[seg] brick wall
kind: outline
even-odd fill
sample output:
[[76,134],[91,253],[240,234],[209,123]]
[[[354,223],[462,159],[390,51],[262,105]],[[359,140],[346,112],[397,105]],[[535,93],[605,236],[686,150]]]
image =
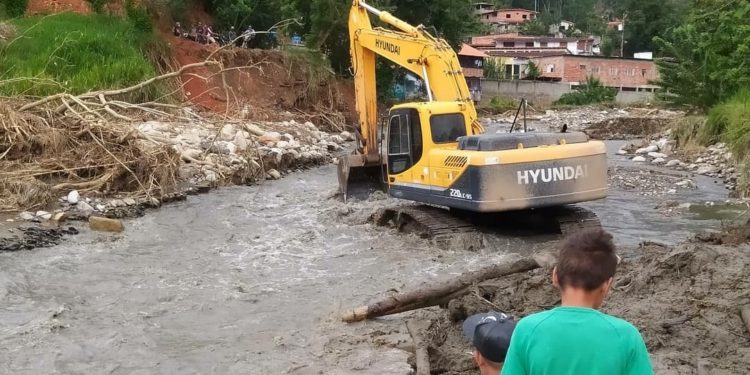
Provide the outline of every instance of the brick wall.
[[658,79],[658,69],[652,60],[623,59],[577,56],[566,55],[564,56],[544,57],[533,59],[539,67],[542,77],[548,78],[559,79],[563,82],[568,83],[584,82],[587,76],[592,76],[599,79],[605,86],[616,87],[638,88],[655,87],[649,82]]
[[532,12],[518,9],[509,9],[507,10],[497,10],[497,16],[496,21],[506,22],[511,23],[521,23],[535,19],[536,15]]

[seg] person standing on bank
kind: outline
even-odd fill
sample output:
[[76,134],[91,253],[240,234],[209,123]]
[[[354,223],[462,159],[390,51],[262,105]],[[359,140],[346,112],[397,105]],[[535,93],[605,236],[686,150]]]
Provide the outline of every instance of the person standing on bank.
[[599,311],[610,289],[619,259],[615,252],[612,236],[602,229],[588,229],[572,235],[563,242],[552,277],[552,283],[561,293],[561,306],[550,310],[530,315],[520,320],[515,328],[501,375],[652,375],[653,370],[647,349],[639,331],[629,322],[606,314]]

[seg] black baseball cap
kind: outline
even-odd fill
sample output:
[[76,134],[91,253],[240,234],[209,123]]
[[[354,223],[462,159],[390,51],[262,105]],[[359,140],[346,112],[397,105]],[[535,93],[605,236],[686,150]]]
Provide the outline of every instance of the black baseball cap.
[[482,356],[491,361],[500,363],[504,362],[510,343],[511,336],[516,324],[512,317],[502,312],[491,311],[487,313],[477,314],[468,317],[463,324],[463,331],[464,335],[482,355]]

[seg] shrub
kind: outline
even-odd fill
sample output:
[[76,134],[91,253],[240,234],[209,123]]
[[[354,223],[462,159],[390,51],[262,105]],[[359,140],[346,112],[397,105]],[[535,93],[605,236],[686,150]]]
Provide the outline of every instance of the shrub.
[[22,16],[25,12],[28,4],[28,0],[2,0],[0,3],[0,19],[9,18],[13,18]]
[[706,124],[701,133],[701,140],[706,144],[722,141],[726,141],[737,158],[740,159],[750,154],[750,90],[745,89],[728,100],[713,107],[709,112]]
[[108,0],[87,0],[91,8],[95,13],[100,13],[98,14],[104,13],[105,7],[105,5],[110,1]]
[[526,79],[533,80],[537,80],[541,75],[540,71],[537,65],[532,61],[530,61],[527,68],[526,75]]
[[502,113],[510,110],[514,110],[518,108],[519,104],[518,102],[510,98],[496,96],[491,98],[489,104],[479,107],[480,110],[495,114],[496,113]]
[[[34,17],[19,19],[12,21],[18,28],[18,34],[25,36],[0,47],[0,80],[22,77],[34,77],[34,81],[28,80],[0,85],[0,95],[29,95],[42,96],[60,92],[79,93],[97,89],[121,87],[132,85],[155,75],[155,69],[146,58],[139,47],[149,40],[135,30],[132,24],[121,18],[102,15],[82,15],[66,13],[47,17]],[[145,92],[133,94],[152,98],[158,89],[152,87]]]
[[616,89],[603,86],[599,80],[593,77],[589,76],[586,81],[586,83],[575,88],[574,92],[563,94],[556,103],[562,105],[585,105],[590,104],[611,102],[614,101],[616,94]]
[[128,19],[132,24],[135,30],[144,34],[151,34],[153,31],[153,27],[151,17],[148,12],[147,8],[140,6],[135,5],[132,1],[126,1],[126,11]]

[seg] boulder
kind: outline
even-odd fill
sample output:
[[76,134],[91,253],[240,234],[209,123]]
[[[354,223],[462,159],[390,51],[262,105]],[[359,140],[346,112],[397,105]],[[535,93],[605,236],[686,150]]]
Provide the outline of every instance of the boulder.
[[202,156],[203,152],[202,150],[194,149],[186,149],[181,152],[181,156],[184,161],[198,160]]
[[257,136],[261,136],[265,134],[267,132],[255,124],[248,124],[244,126],[246,130],[253,135]]
[[669,161],[666,164],[667,167],[673,167],[681,165],[681,164],[680,160],[674,159]]
[[294,140],[294,138],[291,134],[287,133],[286,133],[281,136],[281,140],[284,141],[290,142]]
[[619,155],[626,155],[629,153],[625,150],[623,149],[619,149],[621,150],[618,150],[616,154]]
[[284,149],[289,147],[290,143],[287,141],[282,140],[282,141],[277,142],[276,145],[277,148]]
[[650,152],[657,152],[658,150],[658,146],[656,145],[651,145],[649,146],[637,149],[635,153],[638,154],[646,154]]
[[122,201],[128,206],[134,206],[138,203],[132,198],[126,198]]
[[646,161],[645,157],[641,156],[635,156],[635,157],[631,159],[634,162],[644,162]]
[[124,231],[124,224],[120,220],[101,217],[95,216],[90,216],[89,219],[89,226],[91,230],[102,232],[106,232],[119,233]]
[[218,181],[218,176],[215,171],[209,170],[205,170],[207,171],[204,171],[205,180],[210,183]]
[[243,152],[247,150],[248,146],[247,138],[245,136],[242,132],[237,132],[237,133],[234,138],[233,142],[236,147],[236,151]]
[[267,171],[268,177],[270,179],[278,180],[279,179],[282,177],[280,172],[275,169],[271,169]]
[[89,214],[94,211],[94,209],[91,205],[86,202],[82,201],[81,201],[76,205],[76,209],[82,213],[87,214]]
[[647,155],[652,158],[661,158],[663,159],[667,157],[667,155],[663,153],[655,152],[649,152]]
[[661,157],[659,157],[652,160],[652,164],[657,164],[657,165],[666,163],[665,162],[665,159]]
[[72,204],[76,204],[79,202],[80,196],[79,192],[76,190],[74,190],[69,192],[66,199],[68,203]]
[[58,223],[64,222],[67,218],[67,214],[64,212],[56,212],[53,216],[52,220]]
[[354,135],[351,133],[347,131],[344,131],[340,133],[340,136],[346,141],[354,141],[355,139]]
[[41,211],[41,210],[36,212],[35,216],[40,219],[46,220],[50,220],[52,218],[52,214],[46,211]]
[[703,174],[701,175],[716,173],[720,170],[717,167],[709,165],[705,165],[700,167],[696,170],[697,175],[698,174]]
[[237,132],[233,125],[229,124],[227,124],[222,127],[221,132],[221,139],[228,141],[234,139],[235,136]]
[[31,221],[35,219],[35,215],[34,214],[30,212],[24,211],[19,214],[19,218],[25,221]]
[[330,137],[330,140],[338,144],[342,144],[345,142],[344,138],[343,138],[339,135],[334,135]]
[[280,134],[276,132],[266,132],[265,134],[259,137],[258,142],[259,142],[266,145],[271,146],[275,144],[281,140],[281,134]]

